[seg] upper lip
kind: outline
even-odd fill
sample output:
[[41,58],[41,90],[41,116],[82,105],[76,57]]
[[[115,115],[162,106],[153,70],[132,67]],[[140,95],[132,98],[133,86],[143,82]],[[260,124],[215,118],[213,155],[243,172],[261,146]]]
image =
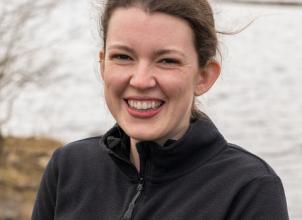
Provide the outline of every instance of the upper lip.
[[158,98],[147,96],[129,96],[124,98],[125,100],[129,100],[144,101],[157,101],[164,102],[164,100]]

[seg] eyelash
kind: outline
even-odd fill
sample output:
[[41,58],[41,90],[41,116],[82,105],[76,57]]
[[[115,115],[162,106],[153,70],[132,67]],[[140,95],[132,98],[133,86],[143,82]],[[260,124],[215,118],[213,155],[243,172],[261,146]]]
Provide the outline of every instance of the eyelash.
[[132,60],[133,59],[129,56],[125,54],[113,54],[110,58],[114,60],[115,59],[119,60],[126,61]]
[[[157,62],[160,64],[167,66],[180,65],[181,63],[180,61],[174,58],[164,58],[162,59],[161,59]],[[132,58],[132,57],[126,54],[112,54],[110,57],[111,60],[115,60],[123,62],[130,61],[134,60]]]
[[159,62],[166,65],[175,65],[180,64],[180,61],[176,59],[170,58],[166,58],[159,61]]

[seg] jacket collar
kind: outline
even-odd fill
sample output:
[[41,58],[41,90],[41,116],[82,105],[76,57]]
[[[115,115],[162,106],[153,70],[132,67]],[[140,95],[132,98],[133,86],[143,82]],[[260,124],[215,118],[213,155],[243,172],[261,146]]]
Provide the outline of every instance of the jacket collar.
[[[175,141],[169,140],[163,147],[152,141],[142,141],[137,144],[137,148],[141,162],[141,175],[147,180],[154,182],[158,182],[165,181],[176,178],[191,172],[195,169],[203,165],[226,147],[226,141],[209,118],[205,118],[191,123],[189,128],[185,134],[181,139]],[[129,160],[130,147],[129,138],[121,128],[117,125],[116,125],[104,135],[102,141],[108,151],[118,166],[130,177],[137,178],[137,172],[133,171],[134,167]]]

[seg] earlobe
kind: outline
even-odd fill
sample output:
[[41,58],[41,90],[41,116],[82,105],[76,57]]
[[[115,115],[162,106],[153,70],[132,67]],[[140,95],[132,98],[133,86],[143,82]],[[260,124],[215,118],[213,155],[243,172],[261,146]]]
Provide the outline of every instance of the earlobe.
[[102,49],[99,53],[99,57],[100,69],[100,74],[102,79],[104,80],[104,66],[105,54],[103,50]]
[[199,74],[198,77],[197,84],[194,93],[195,96],[199,96],[205,93],[211,88],[218,78],[220,74],[221,68],[220,64],[215,60],[210,60],[205,66],[205,67],[201,69]]

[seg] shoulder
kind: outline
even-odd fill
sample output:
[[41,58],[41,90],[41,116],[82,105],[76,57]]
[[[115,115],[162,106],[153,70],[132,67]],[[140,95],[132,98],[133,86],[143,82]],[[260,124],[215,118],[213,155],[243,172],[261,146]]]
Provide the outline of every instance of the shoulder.
[[232,197],[232,201],[230,206],[232,210],[230,213],[230,219],[246,219],[253,215],[253,219],[278,219],[283,220],[288,219],[287,206],[283,186],[281,180],[270,165],[260,157],[236,145],[228,144],[228,147],[224,153],[224,157],[230,157],[228,163],[232,164],[234,168],[230,169],[229,168],[230,178],[235,179],[232,181],[232,186],[229,190],[233,196]]
[[266,161],[259,156],[256,155],[248,151],[241,147],[234,144],[228,144],[228,150],[230,155],[233,155],[234,159],[235,160],[244,167],[249,168],[253,168],[258,170],[259,172],[259,174],[266,175],[276,175],[275,171],[272,168]]
[[239,146],[232,144],[228,143],[225,149],[221,152],[210,162],[215,164],[216,168],[218,167],[223,174],[228,176],[229,178],[233,178],[244,184],[254,180],[265,179],[269,178],[270,179],[280,179],[276,173],[273,169],[265,160],[258,156],[250,152]]
[[75,141],[67,144],[62,147],[61,147],[60,151],[63,153],[79,153],[84,151],[85,152],[94,151],[99,148],[100,148],[102,137],[103,136],[94,136],[96,137],[91,137]]
[[73,166],[77,166],[78,163],[91,162],[95,160],[99,159],[104,156],[105,146],[104,148],[102,140],[102,136],[97,136],[95,137],[91,137],[76,141],[67,144],[57,149],[53,154],[51,160],[51,162],[55,163],[59,166],[65,165],[63,166],[65,166],[69,164]]

